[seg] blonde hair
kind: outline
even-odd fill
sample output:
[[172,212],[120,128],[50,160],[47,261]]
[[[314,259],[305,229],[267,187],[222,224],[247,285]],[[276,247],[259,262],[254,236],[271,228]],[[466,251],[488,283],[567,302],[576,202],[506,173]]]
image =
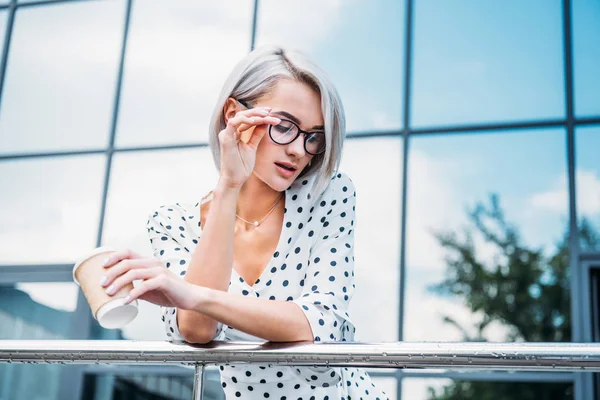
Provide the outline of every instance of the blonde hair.
[[298,177],[303,177],[316,175],[312,189],[312,198],[316,199],[326,188],[331,178],[339,168],[345,135],[345,115],[340,96],[332,83],[323,70],[307,59],[302,53],[271,46],[258,48],[251,52],[237,64],[226,80],[216,103],[209,125],[209,142],[217,170],[220,165],[220,150],[218,135],[226,126],[224,115],[224,105],[229,97],[251,103],[271,93],[279,81],[284,79],[300,82],[308,85],[320,95],[326,141],[326,151],[313,157],[311,165],[306,167]]

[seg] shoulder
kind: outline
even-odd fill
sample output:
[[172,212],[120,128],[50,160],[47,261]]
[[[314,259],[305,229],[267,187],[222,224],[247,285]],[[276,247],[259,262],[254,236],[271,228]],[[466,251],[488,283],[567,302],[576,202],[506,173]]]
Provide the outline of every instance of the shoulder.
[[148,213],[148,224],[151,225],[153,221],[155,225],[159,225],[169,230],[174,226],[177,227],[182,226],[191,222],[198,222],[199,218],[198,213],[199,203],[176,203],[170,204],[161,205]]
[[355,185],[349,176],[343,172],[339,171],[331,177],[330,181],[323,194],[325,196],[332,198],[339,198],[356,197],[356,192]]

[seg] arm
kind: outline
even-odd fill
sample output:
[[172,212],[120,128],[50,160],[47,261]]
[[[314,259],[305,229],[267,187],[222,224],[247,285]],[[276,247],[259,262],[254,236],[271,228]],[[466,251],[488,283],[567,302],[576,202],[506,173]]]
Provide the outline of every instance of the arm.
[[[237,201],[238,191],[233,189],[223,189],[219,188],[214,191],[212,203],[203,228],[203,232],[194,249],[190,250],[182,244],[180,237],[183,233],[178,228],[181,222],[173,220],[159,209],[149,216],[147,228],[155,257],[161,260],[164,265],[187,282],[220,291],[226,291],[230,282],[233,254],[233,233],[235,205]],[[176,340],[183,340],[193,343],[205,343],[211,341],[219,332],[222,325],[212,318],[194,311],[165,306],[163,310],[163,319],[167,335]]]
[[277,342],[312,341],[313,337],[310,326],[301,310],[293,302],[260,299],[247,297],[237,294],[200,287],[198,291],[197,305],[195,311],[219,321],[233,328],[264,339]]
[[[202,234],[196,247],[193,252],[184,280],[190,283],[223,292],[227,291],[231,277],[233,258],[233,239],[235,219],[235,209],[240,189],[232,189],[222,186],[215,189],[210,209],[203,228]],[[189,343],[205,343],[213,339],[217,330],[217,320],[206,315],[190,310],[177,309],[177,316],[178,327],[182,335]]]

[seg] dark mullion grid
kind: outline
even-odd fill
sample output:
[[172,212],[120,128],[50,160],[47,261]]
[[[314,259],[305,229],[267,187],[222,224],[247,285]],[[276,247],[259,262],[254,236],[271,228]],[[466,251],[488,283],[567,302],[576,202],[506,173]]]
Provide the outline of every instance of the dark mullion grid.
[[[540,120],[538,121],[528,121],[509,123],[470,125],[447,127],[386,130],[376,131],[357,131],[348,133],[346,138],[355,140],[359,139],[407,137],[417,135],[439,135],[461,133],[483,134],[488,132],[542,129],[551,127],[562,128],[567,124],[566,120]],[[115,153],[124,152],[156,151],[167,150],[176,150],[209,147],[208,142],[188,143],[165,145],[135,146],[107,149],[74,150],[54,152],[45,152],[14,154],[0,154],[0,162],[18,159],[53,157],[75,156],[97,154],[106,154],[110,151]],[[575,127],[600,125],[600,117],[588,117],[574,120]]]
[[[112,165],[113,153],[119,112],[120,98],[128,35],[131,17],[131,12],[133,0],[127,0],[124,24],[123,37],[118,73],[115,90],[115,95],[108,147],[104,184],[102,196],[99,223],[97,234],[96,247],[101,246],[106,208],[108,189]],[[77,306],[71,329],[71,337],[82,339],[89,339],[92,325],[92,320],[88,305],[81,289],[78,294]],[[61,375],[61,381],[59,398],[69,398],[78,399],[82,397],[84,369],[83,365],[76,368],[66,369]]]
[[[407,199],[409,140],[412,135],[444,134],[544,128],[553,127],[567,127],[567,151],[569,179],[570,253],[570,267],[576,277],[574,284],[579,286],[578,264],[581,259],[597,257],[596,253],[586,253],[579,255],[575,194],[575,143],[574,130],[575,126],[600,124],[600,117],[575,118],[573,103],[573,86],[571,24],[571,11],[570,0],[563,0],[565,58],[566,120],[561,119],[507,123],[481,124],[462,126],[450,126],[410,128],[410,90],[413,0],[406,0],[406,20],[405,43],[404,106],[403,125],[402,130],[353,132],[348,134],[348,139],[357,139],[383,137],[403,137],[403,161],[400,259],[399,324],[399,341],[403,338],[405,280],[406,262],[405,258]],[[107,162],[100,222],[96,244],[101,244],[112,158],[115,152],[155,151],[190,148],[207,147],[207,143],[158,146],[135,147],[116,149],[114,147],[120,100],[123,70],[132,1],[128,0],[125,27],[111,129],[109,149],[97,150],[45,153],[34,153],[6,156],[0,156],[0,162],[15,159],[97,154],[107,154]],[[0,6],[0,9],[8,9],[9,13],[0,69],[0,100],[1,98],[8,54],[16,8],[91,0],[50,0],[19,4],[14,0],[8,5]],[[480,373],[459,374],[461,379],[502,380],[554,381],[562,376],[566,382],[572,381],[573,374],[559,374],[555,377],[545,373],[521,374],[515,375]],[[455,377],[453,372],[412,373],[396,369],[396,373],[376,373],[375,376],[397,376],[398,380],[398,396],[401,397],[401,377]],[[258,6],[258,0],[254,0],[254,7],[252,25],[251,50],[255,47]],[[62,276],[72,267],[60,264],[54,266]],[[36,268],[47,268],[53,265],[32,265],[19,267]],[[575,304],[573,315],[583,310]],[[580,327],[573,318],[574,332]],[[572,291],[571,298],[573,304],[577,303],[574,297]]]
[[252,23],[251,38],[250,51],[253,51],[255,47],[256,40],[256,36],[257,24],[258,14],[259,0],[254,0],[253,15]]
[[11,40],[13,28],[16,9],[16,0],[12,0],[9,4],[2,7],[3,8],[8,8],[7,22],[6,27],[5,36],[3,46],[2,55],[0,61],[0,104],[2,104],[2,96],[8,58],[9,48]]
[[70,3],[81,2],[102,1],[100,0],[41,0],[37,1],[33,1],[26,3],[18,3],[17,6],[19,8],[31,7],[40,6],[51,5],[65,3]]
[[[564,72],[567,142],[567,157],[569,196],[569,264],[571,280],[570,286],[572,341],[579,342],[586,339],[587,333],[583,329],[586,312],[589,308],[589,304],[583,304],[581,292],[583,280],[579,257],[579,236],[577,216],[576,191],[575,131],[574,103],[573,88],[573,73],[571,0],[563,0],[563,31],[564,53]],[[593,374],[575,373],[574,378],[574,396],[575,400],[593,399]]]
[[[403,112],[402,141],[403,150],[402,161],[402,180],[401,185],[402,189],[400,231],[399,285],[399,294],[398,299],[399,303],[398,326],[398,340],[403,342],[404,313],[406,277],[406,259],[405,255],[406,233],[407,197],[408,165],[410,130],[410,92],[411,74],[412,40],[413,0],[406,0],[405,9],[405,28],[404,71]],[[396,369],[396,376],[397,398],[402,400],[402,388],[403,378],[399,369]]]

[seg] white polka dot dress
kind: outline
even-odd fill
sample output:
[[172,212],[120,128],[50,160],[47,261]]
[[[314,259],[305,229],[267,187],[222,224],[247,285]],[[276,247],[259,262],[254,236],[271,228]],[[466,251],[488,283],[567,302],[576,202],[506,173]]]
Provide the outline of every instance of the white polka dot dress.
[[[355,327],[347,311],[354,289],[354,235],[356,194],[353,182],[342,172],[332,177],[328,186],[318,199],[311,199],[310,190],[315,177],[296,180],[285,192],[285,210],[282,231],[277,247],[270,261],[254,285],[248,284],[233,270],[228,292],[263,299],[294,302],[303,310],[311,326],[315,341],[354,341]],[[220,365],[221,384],[227,399],[290,399],[299,400],[346,399],[388,399],[385,393],[377,389],[366,372],[356,368],[300,367],[252,364],[248,365]],[[177,204],[169,206],[165,205],[150,213],[147,227],[154,254],[169,268],[180,276],[184,276],[201,233],[200,220],[200,204]],[[264,340],[219,323],[215,340],[264,342]],[[176,308],[163,307],[163,315],[167,336],[172,340],[184,340],[177,327]]]

